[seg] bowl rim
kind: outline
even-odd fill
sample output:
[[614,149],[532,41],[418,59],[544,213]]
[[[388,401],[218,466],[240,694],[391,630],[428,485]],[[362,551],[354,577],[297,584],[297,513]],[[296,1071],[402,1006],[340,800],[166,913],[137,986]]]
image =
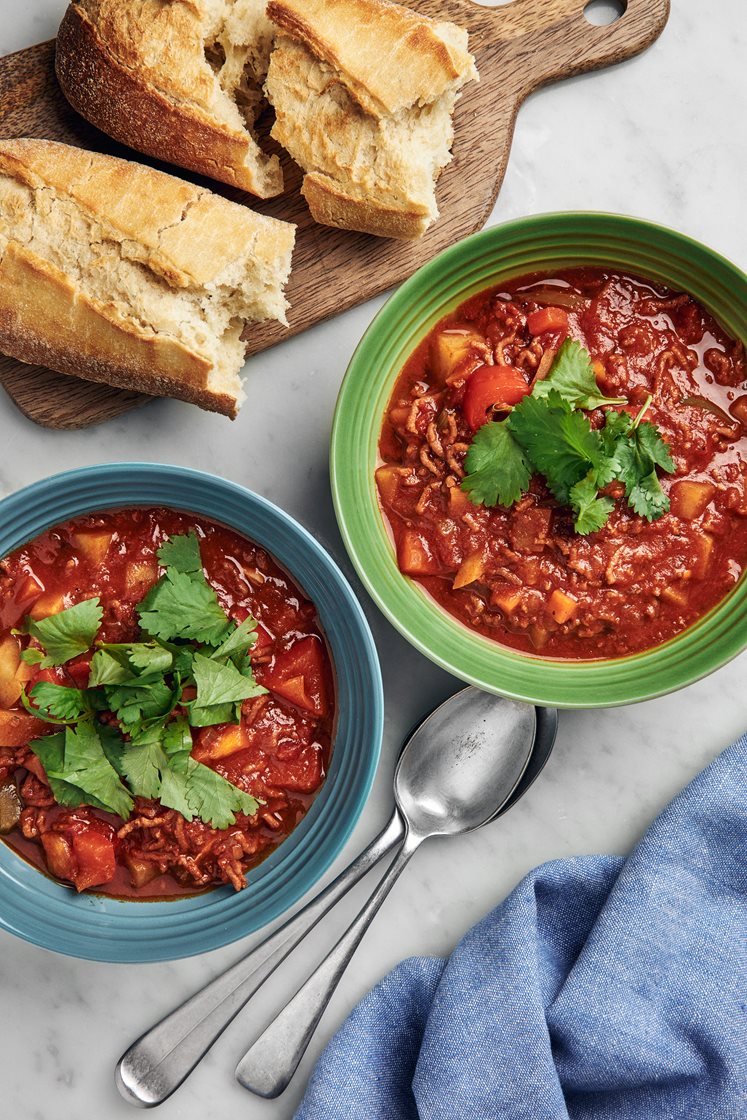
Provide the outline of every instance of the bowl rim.
[[[574,709],[620,706],[655,698],[693,683],[729,662],[747,647],[747,571],[720,602],[685,631],[651,649],[620,658],[576,662],[521,653],[470,630],[431,598],[420,585],[398,571],[390,534],[376,496],[373,475],[383,412],[402,364],[435,323],[470,296],[509,278],[557,267],[604,263],[589,249],[557,251],[545,266],[496,266],[494,278],[469,284],[469,262],[477,262],[486,248],[529,246],[541,255],[542,239],[551,230],[578,242],[596,242],[617,237],[615,250],[607,253],[607,263],[614,265],[614,254],[636,253],[658,261],[650,269],[619,263],[628,272],[665,281],[675,268],[660,250],[665,246],[675,258],[694,260],[714,270],[713,284],[724,286],[726,278],[747,298],[747,275],[725,257],[687,235],[645,219],[600,211],[557,211],[519,218],[489,227],[450,246],[420,268],[392,294],[373,319],[354,352],[341,386],[334,415],[330,448],[330,472],[333,501],[341,536],[362,583],[384,615],[412,645],[437,665],[466,682],[520,701]],[[694,293],[733,335],[745,337],[747,310],[729,316],[709,297]],[[735,604],[744,616],[744,629],[728,624],[728,617]],[[426,311],[406,314],[423,292],[429,301]],[[696,279],[707,287],[704,270]]]
[[[78,894],[35,869],[5,844],[0,844],[0,928],[36,945],[70,956],[114,963],[139,963],[179,959],[222,947],[264,926],[291,908],[321,878],[347,842],[366,802],[378,766],[383,732],[383,687],[377,651],[365,614],[347,579],[329,553],[301,523],[272,502],[237,483],[191,468],[162,463],[116,462],[78,468],[38,480],[0,500],[0,557],[52,527],[88,512],[137,506],[175,508],[217,521],[266,548],[315,604],[336,669],[337,714],[330,767],[323,786],[303,819],[271,855],[250,872],[249,885],[239,893],[223,886],[188,898],[158,902],[126,901],[88,893]],[[259,531],[235,523],[240,514]]]

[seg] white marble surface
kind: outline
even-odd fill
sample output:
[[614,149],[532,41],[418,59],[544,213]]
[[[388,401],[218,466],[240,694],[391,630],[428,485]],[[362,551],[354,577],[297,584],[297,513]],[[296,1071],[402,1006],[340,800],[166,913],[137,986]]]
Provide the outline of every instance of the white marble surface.
[[[419,953],[443,954],[536,863],[575,853],[626,852],[670,797],[747,726],[747,655],[678,695],[626,709],[562,715],[558,747],[542,779],[512,814],[477,835],[426,847],[398,885],[339,988],[294,1086],[277,1102],[260,1102],[233,1083],[232,1068],[244,1047],[299,977],[297,967],[284,967],[257,1004],[251,1020],[239,1018],[182,1090],[159,1111],[164,1120],[221,1120],[228,1115],[270,1120],[290,1118],[318,1050],[361,995],[403,956]],[[747,237],[743,220],[745,26],[742,0],[673,0],[671,20],[661,39],[644,55],[615,68],[540,91],[522,108],[505,184],[491,221],[547,210],[585,208],[632,213],[677,227],[746,265]],[[246,484],[280,504],[311,526],[350,575],[351,570],[337,532],[328,490],[327,447],[333,405],[347,360],[381,301],[373,301],[252,361],[248,403],[235,425],[175,402],[160,402],[100,428],[74,434],[50,433],[28,423],[0,393],[0,495],[60,469],[119,459],[162,460],[208,469]],[[238,955],[236,947],[172,965],[112,966],[65,959],[0,933],[0,1115],[17,1120],[125,1120],[133,1112],[117,1095],[111,1075],[116,1058],[138,1033]],[[379,647],[385,679],[387,716],[382,762],[372,796],[339,867],[374,834],[389,813],[391,771],[402,736],[422,712],[457,686],[455,681],[423,660],[385,623],[362,594]],[[66,0],[0,0],[0,54],[52,37]],[[344,910],[306,950],[308,960],[352,912]]]

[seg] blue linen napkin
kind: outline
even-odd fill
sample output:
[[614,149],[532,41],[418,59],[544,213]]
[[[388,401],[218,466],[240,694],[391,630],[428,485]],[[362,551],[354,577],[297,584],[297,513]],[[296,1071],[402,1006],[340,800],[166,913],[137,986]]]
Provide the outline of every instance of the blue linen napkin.
[[553,861],[531,872],[506,900],[466,935],[448,960],[415,957],[402,963],[363,1000],[323,1052],[295,1120],[681,1120],[747,1120],[747,734],[706,768],[660,815],[627,860],[598,856]]

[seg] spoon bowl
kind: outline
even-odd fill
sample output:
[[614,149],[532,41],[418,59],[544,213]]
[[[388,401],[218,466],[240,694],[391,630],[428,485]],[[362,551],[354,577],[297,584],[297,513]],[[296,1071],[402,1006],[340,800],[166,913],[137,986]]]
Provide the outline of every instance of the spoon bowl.
[[394,794],[397,805],[411,832],[423,837],[431,835],[454,835],[480,827],[497,814],[513,794],[527,769],[537,731],[535,708],[468,687],[449,697],[422,722],[405,744],[394,777]]

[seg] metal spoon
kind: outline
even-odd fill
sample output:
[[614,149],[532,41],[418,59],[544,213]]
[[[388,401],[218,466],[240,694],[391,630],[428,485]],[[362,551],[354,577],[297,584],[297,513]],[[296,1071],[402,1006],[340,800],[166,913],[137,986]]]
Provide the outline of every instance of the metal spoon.
[[422,723],[404,749],[394,775],[395,802],[406,824],[405,836],[396,857],[369,900],[329,954],[242,1058],[235,1072],[240,1084],[263,1097],[275,1098],[287,1087],[345,970],[369,926],[396,881],[419,846],[430,837],[463,834],[488,823],[512,795],[528,765],[536,733],[535,708],[467,690],[454,697]]
[[[116,1082],[121,1093],[128,1102],[141,1107],[150,1107],[163,1102],[179,1087],[246,1003],[285,958],[354,885],[402,842],[405,826],[396,807],[392,818],[370,845],[323,891],[254,949],[139,1038],[123,1055],[116,1068]],[[543,768],[552,751],[557,731],[558,718],[556,709],[537,708],[536,713],[537,730],[529,764],[513,794],[496,815],[506,812],[529,788]],[[473,688],[468,688],[445,701],[430,718],[448,719],[452,704],[485,695]],[[493,704],[501,706],[510,703],[493,697]]]

